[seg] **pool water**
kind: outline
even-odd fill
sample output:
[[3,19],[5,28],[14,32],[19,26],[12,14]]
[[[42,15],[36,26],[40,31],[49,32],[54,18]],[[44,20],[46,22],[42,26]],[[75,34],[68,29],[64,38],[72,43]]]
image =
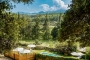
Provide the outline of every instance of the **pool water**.
[[55,57],[59,57],[59,55],[53,53],[45,52],[41,52],[42,55],[52,56]]

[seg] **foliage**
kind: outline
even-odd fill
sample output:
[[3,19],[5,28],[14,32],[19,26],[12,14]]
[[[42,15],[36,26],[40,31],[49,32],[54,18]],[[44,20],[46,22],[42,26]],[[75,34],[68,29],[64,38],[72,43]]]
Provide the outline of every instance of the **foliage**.
[[64,41],[70,37],[74,38],[72,37],[76,36],[74,37],[80,37],[82,38],[78,41],[83,42],[81,43],[85,46],[86,45],[90,45],[89,43],[90,41],[89,42],[90,38],[89,36],[90,30],[90,20],[89,22],[90,18],[90,11],[87,9],[90,9],[89,4],[90,6],[90,1],[88,0],[72,0],[72,4],[69,5],[70,9],[67,10],[64,17],[64,20],[61,25],[62,29],[61,33],[62,35],[61,36]]
[[90,55],[90,47],[86,47],[86,53],[89,57]]
[[1,43],[0,48],[1,48],[0,51],[1,52],[5,50],[8,50],[15,46],[16,43],[18,39],[19,31],[19,27],[17,21],[14,17],[13,14],[9,15],[8,13],[4,13],[4,19],[3,17],[1,21],[0,21],[2,24],[0,26],[1,26],[0,31],[0,39],[1,37],[0,42],[1,40],[0,45]]
[[[31,23],[31,20],[28,17],[26,17],[27,15],[19,15],[19,21],[18,21],[20,26],[19,26],[19,29],[20,29],[20,36],[19,37],[21,37],[21,39],[31,39],[31,33],[30,32],[32,31],[32,23]],[[20,38],[19,38],[20,39]]]
[[[19,15],[19,20],[21,24],[21,27],[20,27],[20,35],[21,35],[21,38],[25,40],[25,39],[29,39],[30,40],[30,39],[34,39],[35,40],[35,39],[44,39],[44,35],[46,35],[45,32],[46,31],[46,33],[49,33],[48,37],[49,36],[49,39],[51,39],[51,32],[54,26],[56,27],[56,24],[58,24],[57,22],[59,21],[55,20],[58,19],[58,16],[59,14],[47,14],[47,17],[46,17],[46,14],[37,14],[37,15],[23,15],[23,19],[21,13],[20,15],[18,14]],[[46,24],[45,20],[48,19],[49,21],[48,21],[48,24]],[[48,25],[47,29],[48,28],[48,30],[45,30],[46,29],[46,25]],[[53,33],[58,33],[58,31]],[[23,28],[21,28],[22,26],[24,26]],[[54,16],[52,17],[52,15]],[[44,25],[45,23],[46,25]],[[57,37],[59,36],[57,35]],[[52,18],[53,18],[53,19]],[[21,22],[22,22],[22,23]],[[27,23],[28,22],[28,23]],[[59,29],[59,28],[58,28]]]
[[55,45],[56,47],[55,48],[57,49],[56,52],[61,54],[68,55],[72,55],[70,54],[72,51],[76,51],[76,46],[72,45],[73,46],[68,46],[68,42],[66,40],[65,42],[59,43]]
[[61,33],[61,28],[62,16],[63,14],[60,13],[58,19],[56,26],[52,29],[51,34],[53,38],[54,39],[59,38],[57,39],[61,39],[61,35],[60,37]]
[[81,57],[82,59],[89,60],[90,58],[90,47],[86,47],[86,54]]
[[35,20],[35,26],[33,26],[32,31],[32,37],[33,35],[32,39],[39,39],[40,33],[40,17],[36,17]]
[[56,27],[54,27],[51,32],[51,34],[54,40],[55,39],[56,41],[58,34],[58,28]]
[[46,17],[45,15],[46,18],[45,21],[43,25],[43,33],[44,31],[43,39],[45,40],[49,40],[50,39],[50,35],[49,26],[49,19],[46,13]]
[[[9,12],[9,13],[5,11],[12,9],[14,8],[12,7],[16,7],[12,5],[11,1],[7,0],[0,0],[0,45],[1,43],[0,48],[0,53],[4,52],[3,51],[12,49],[16,44],[18,39],[19,33],[19,26],[21,25],[19,25],[17,17],[13,14]],[[26,2],[31,2],[34,0],[11,0],[15,2],[16,1],[18,1],[18,3],[21,2],[28,3]],[[15,17],[16,17],[16,18],[15,19]]]
[[12,0],[13,2],[18,3],[23,2],[25,4],[30,4],[35,0]]

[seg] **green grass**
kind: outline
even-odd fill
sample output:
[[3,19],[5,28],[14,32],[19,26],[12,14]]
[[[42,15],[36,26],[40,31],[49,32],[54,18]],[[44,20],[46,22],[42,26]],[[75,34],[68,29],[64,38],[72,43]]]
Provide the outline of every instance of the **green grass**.
[[[49,47],[54,48],[56,44],[59,44],[59,41],[54,40],[56,41],[52,40],[39,40],[38,43],[39,41],[40,45]],[[19,43],[24,44],[28,44],[26,45],[30,44],[34,44],[35,42],[35,40],[19,40]]]
[[33,44],[35,42],[32,40],[19,40],[19,43],[26,44]]

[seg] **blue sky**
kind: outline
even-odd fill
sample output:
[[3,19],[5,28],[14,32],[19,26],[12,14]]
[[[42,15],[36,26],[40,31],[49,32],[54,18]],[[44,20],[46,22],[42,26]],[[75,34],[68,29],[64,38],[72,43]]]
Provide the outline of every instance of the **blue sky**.
[[54,11],[62,9],[65,10],[69,9],[68,6],[69,3],[70,5],[71,1],[72,0],[33,0],[35,1],[31,4],[27,5],[28,4],[24,5],[23,3],[18,4],[14,3],[12,4],[16,5],[16,8],[15,8],[10,11],[15,12],[26,12],[30,13],[42,11]]

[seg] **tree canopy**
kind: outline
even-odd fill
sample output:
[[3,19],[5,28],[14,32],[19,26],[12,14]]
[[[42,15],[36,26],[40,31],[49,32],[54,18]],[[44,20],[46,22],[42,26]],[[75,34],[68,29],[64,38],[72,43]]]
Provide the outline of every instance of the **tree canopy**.
[[[1,43],[0,48],[0,53],[2,53],[4,51],[12,49],[12,46],[14,48],[17,42],[19,34],[19,28],[20,26],[19,21],[20,21],[16,15],[12,13],[8,13],[7,10],[13,9],[14,6],[13,6],[11,1],[19,3],[21,2],[27,4],[31,3],[34,1],[32,0],[10,0],[12,1],[8,0],[0,0],[0,45]],[[22,23],[22,22],[21,21],[21,23]]]
[[62,36],[61,36],[63,40],[65,40],[69,38],[69,37],[73,37],[71,38],[76,37],[80,37],[81,39],[79,41],[86,45],[89,45],[90,40],[89,42],[90,38],[89,35],[90,37],[90,10],[89,12],[90,6],[90,0],[72,0],[72,4],[69,5],[70,9],[69,9],[66,11],[63,23],[61,24],[62,30]]

